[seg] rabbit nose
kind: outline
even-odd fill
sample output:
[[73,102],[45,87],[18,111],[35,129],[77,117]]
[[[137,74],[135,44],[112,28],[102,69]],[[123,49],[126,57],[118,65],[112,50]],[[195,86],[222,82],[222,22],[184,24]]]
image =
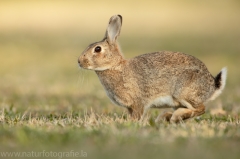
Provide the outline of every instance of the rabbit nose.
[[78,59],[78,64],[80,64],[80,59]]

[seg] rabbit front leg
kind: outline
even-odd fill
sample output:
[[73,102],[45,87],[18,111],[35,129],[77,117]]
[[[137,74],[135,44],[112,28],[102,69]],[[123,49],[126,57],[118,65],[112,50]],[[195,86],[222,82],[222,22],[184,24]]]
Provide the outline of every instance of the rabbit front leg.
[[138,109],[135,107],[129,107],[127,108],[129,115],[130,113],[131,118],[134,119],[140,120],[142,118],[143,114],[143,109],[139,108]]
[[173,112],[165,112],[163,113],[158,115],[158,116],[155,120],[156,123],[160,121],[165,121],[169,122],[173,114]]

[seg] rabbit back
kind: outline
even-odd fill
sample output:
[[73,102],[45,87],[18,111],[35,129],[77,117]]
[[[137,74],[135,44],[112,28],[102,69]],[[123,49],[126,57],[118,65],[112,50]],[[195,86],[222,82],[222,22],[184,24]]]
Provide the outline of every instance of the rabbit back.
[[130,60],[125,68],[125,79],[127,80],[131,79],[131,85],[135,88],[132,88],[136,93],[143,101],[144,106],[145,105],[155,99],[162,97],[169,99],[173,98],[174,102],[173,103],[181,100],[185,100],[193,105],[197,105],[206,101],[212,95],[215,90],[214,83],[214,78],[209,72],[205,64],[193,56],[178,52],[161,51],[142,55],[136,57]]

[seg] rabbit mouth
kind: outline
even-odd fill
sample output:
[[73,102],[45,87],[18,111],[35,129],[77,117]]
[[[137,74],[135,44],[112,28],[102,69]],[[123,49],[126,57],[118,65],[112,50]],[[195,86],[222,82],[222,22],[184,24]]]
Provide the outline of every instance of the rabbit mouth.
[[79,67],[83,69],[90,69],[90,67],[89,66],[85,66],[80,63],[78,63]]
[[90,70],[94,70],[95,69],[91,66],[81,64],[83,63],[78,63],[79,67],[82,69]]
[[99,71],[103,71],[108,69],[108,67],[102,67],[96,68],[92,66],[84,66],[79,63],[79,67],[83,69],[90,70]]
[[78,58],[78,63],[79,67],[85,69],[89,69],[90,66],[87,64],[89,64],[88,60],[83,60],[83,61],[79,59]]
[[78,58],[78,66],[81,68],[83,68],[82,64]]

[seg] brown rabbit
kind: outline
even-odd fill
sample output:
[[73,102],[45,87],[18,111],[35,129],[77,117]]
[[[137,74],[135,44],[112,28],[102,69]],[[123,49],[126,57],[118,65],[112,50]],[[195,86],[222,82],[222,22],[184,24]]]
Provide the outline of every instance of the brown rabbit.
[[117,39],[120,33],[122,22],[122,15],[113,15],[110,20],[105,36],[102,40],[89,45],[77,60],[80,67],[85,69],[94,70],[98,76],[109,97],[115,104],[127,108],[132,117],[137,118],[143,117],[149,108],[174,108],[174,113],[168,112],[162,115],[162,119],[173,122],[176,122],[200,115],[205,112],[205,108],[204,103],[215,98],[220,95],[225,86],[227,73],[227,69],[223,68],[219,74],[214,78],[208,70],[204,63],[193,56],[178,52],[164,51],[144,54],[131,59],[125,59],[120,50]]

